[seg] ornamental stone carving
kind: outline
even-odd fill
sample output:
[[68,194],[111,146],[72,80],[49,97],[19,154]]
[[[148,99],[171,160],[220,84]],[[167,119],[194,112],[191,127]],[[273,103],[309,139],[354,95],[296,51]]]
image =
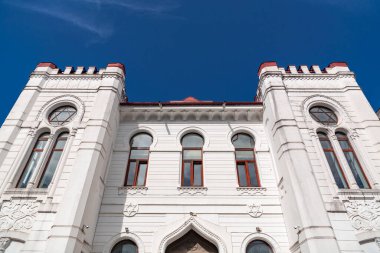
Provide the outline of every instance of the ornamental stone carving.
[[208,188],[206,187],[180,187],[176,188],[178,189],[180,195],[189,195],[193,196],[198,195],[206,195],[207,193]]
[[0,214],[0,230],[28,230],[32,228],[33,223],[38,211],[39,203],[35,201],[24,201],[26,200],[17,201],[11,200],[13,201],[5,202],[1,205]]
[[139,208],[139,206],[136,202],[132,201],[128,201],[125,205],[124,211],[123,212],[126,217],[131,217],[135,216],[138,212]]
[[347,214],[351,221],[354,228],[358,230],[370,231],[373,230],[380,230],[380,203],[373,201],[349,201],[345,202],[346,210],[347,210]]
[[254,195],[264,195],[267,189],[262,187],[237,187],[236,190],[238,191],[239,195],[247,195],[251,196]]
[[6,252],[4,251],[7,249],[11,242],[11,239],[7,237],[4,237],[0,238],[0,253]]
[[261,205],[259,204],[251,203],[253,204],[247,204],[248,209],[248,213],[251,217],[256,218],[260,217],[263,213],[263,209]]

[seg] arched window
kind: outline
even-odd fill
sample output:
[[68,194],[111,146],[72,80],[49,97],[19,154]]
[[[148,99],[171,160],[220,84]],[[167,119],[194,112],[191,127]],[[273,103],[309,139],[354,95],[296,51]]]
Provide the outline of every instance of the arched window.
[[361,166],[360,162],[359,162],[352,146],[346,134],[341,132],[337,132],[336,135],[343,152],[345,157],[354,177],[356,182],[359,187],[359,188],[363,188],[367,189],[371,188],[365,175]]
[[24,169],[17,183],[16,187],[19,188],[26,188],[28,183],[37,167],[37,165],[39,162],[41,158],[41,156],[46,146],[49,137],[49,133],[44,133],[39,136],[39,137],[35,145]]
[[235,148],[235,152],[236,166],[238,177],[239,187],[260,187],[260,183],[257,166],[255,158],[254,146],[255,144],[253,138],[247,134],[241,133],[237,133],[232,138],[232,143]]
[[347,182],[346,178],[341,167],[337,158],[334,150],[328,137],[325,133],[321,132],[318,132],[318,136],[322,147],[329,165],[331,171],[338,188],[345,189],[349,188]]
[[149,152],[150,145],[152,144],[153,140],[152,136],[146,133],[139,133],[132,137],[130,144],[130,148],[131,146],[130,152],[125,181],[125,186],[144,186],[146,182],[147,168],[148,168]]
[[338,121],[338,119],[335,113],[330,109],[326,107],[322,106],[313,106],[309,111],[310,114],[313,119],[318,122],[324,125],[336,125]]
[[203,137],[198,134],[193,133],[189,133],[182,138],[181,143],[183,148],[182,155],[182,186],[203,186],[203,171],[202,152],[202,148],[204,144]]
[[52,179],[57,167],[64,149],[68,137],[68,133],[64,133],[60,134],[56,140],[53,148],[49,156],[49,159],[45,167],[38,185],[38,188],[47,188],[51,182]]
[[132,241],[130,240],[123,240],[118,243],[112,248],[111,253],[138,253],[138,248],[136,244]]
[[265,242],[261,240],[255,240],[251,242],[247,245],[246,253],[273,253],[273,251],[271,247]]

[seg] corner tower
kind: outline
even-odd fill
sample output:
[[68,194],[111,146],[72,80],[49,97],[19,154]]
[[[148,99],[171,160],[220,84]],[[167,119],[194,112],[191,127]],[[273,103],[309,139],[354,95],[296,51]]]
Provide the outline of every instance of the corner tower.
[[[322,70],[319,66],[306,66],[282,68],[277,66],[277,62],[267,62],[260,65],[257,99],[264,104],[263,120],[277,165],[279,177],[278,185],[280,190],[283,210],[292,252],[355,252],[375,252],[375,239],[379,236],[378,215],[376,210],[380,208],[378,195],[380,162],[376,154],[380,149],[380,122],[357,83],[353,72],[350,71],[346,63],[340,62],[331,63],[328,67]],[[313,117],[312,112],[321,108],[331,113],[333,120],[329,122],[323,118]],[[363,211],[373,214],[370,219],[361,213]],[[366,180],[368,184],[362,183]]]
[[1,187],[0,234],[7,252],[16,252],[21,249],[25,252],[33,251],[44,252],[90,252],[104,186],[103,184],[119,119],[119,104],[125,98],[124,90],[125,70],[123,65],[118,63],[108,64],[107,68],[98,70],[91,66],[87,70],[83,67],[67,67],[62,71],[52,63],[40,63],[32,73],[28,82],[1,128],[0,137],[0,158],[1,170],[0,177]]

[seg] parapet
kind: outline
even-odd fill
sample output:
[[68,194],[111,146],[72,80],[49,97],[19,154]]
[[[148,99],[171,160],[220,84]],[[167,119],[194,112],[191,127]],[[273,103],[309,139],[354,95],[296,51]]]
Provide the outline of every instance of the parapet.
[[286,68],[278,66],[276,62],[272,61],[269,62],[265,62],[261,64],[258,70],[258,74],[259,78],[268,72],[279,72],[285,75],[304,75],[302,74],[308,75],[312,74],[313,75],[332,74],[336,74],[339,72],[351,72],[346,62],[332,62],[326,67],[322,69],[317,65],[313,65],[310,67],[306,65],[302,65],[298,66],[290,65]]
[[87,68],[83,66],[79,66],[75,68],[71,66],[67,66],[64,70],[59,69],[54,63],[48,62],[40,62],[36,67],[32,74],[42,74],[42,73],[50,75],[65,75],[80,76],[97,75],[101,75],[107,73],[116,73],[122,75],[123,78],[125,78],[126,71],[125,70],[125,66],[121,63],[112,63],[108,64],[106,68],[101,68],[98,70],[95,66],[91,66]]

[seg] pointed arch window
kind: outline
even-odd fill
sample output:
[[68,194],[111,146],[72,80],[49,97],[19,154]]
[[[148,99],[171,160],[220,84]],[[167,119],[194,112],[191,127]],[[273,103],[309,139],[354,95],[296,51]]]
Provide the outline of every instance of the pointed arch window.
[[124,240],[119,242],[112,248],[111,253],[138,253],[138,248],[136,244],[133,241],[129,240]]
[[362,167],[350,142],[346,134],[342,132],[337,132],[336,135],[338,141],[346,159],[349,166],[356,182],[359,188],[367,189],[371,188],[362,168]]
[[56,140],[54,144],[53,148],[50,153],[48,161],[45,167],[38,185],[38,188],[48,188],[58,165],[68,138],[68,134],[66,131],[65,133],[61,133]]
[[238,177],[239,187],[260,187],[260,181],[255,157],[254,146],[255,145],[254,140],[250,135],[242,133],[237,133],[232,138],[232,143],[235,148],[235,152],[236,166]]
[[328,137],[325,133],[321,132],[318,132],[318,136],[323,150],[333,176],[338,188],[343,189],[348,189],[349,187],[345,176],[341,166],[337,158],[336,154]]
[[23,171],[20,178],[19,179],[16,186],[18,188],[26,188],[31,178],[35,171],[44,151],[49,138],[50,133],[44,133],[40,135],[35,144],[29,158]]
[[251,242],[247,245],[246,253],[273,253],[273,251],[271,247],[265,242],[261,240],[255,240]]
[[146,133],[139,133],[132,137],[130,144],[131,149],[130,151],[125,182],[125,186],[144,186],[146,182],[147,171],[148,167],[149,155],[149,150],[153,140],[152,136]]
[[204,143],[203,137],[198,134],[194,133],[189,133],[184,136],[181,141],[182,147],[183,147],[182,152],[182,179],[181,186],[203,186],[203,167],[202,150]]

